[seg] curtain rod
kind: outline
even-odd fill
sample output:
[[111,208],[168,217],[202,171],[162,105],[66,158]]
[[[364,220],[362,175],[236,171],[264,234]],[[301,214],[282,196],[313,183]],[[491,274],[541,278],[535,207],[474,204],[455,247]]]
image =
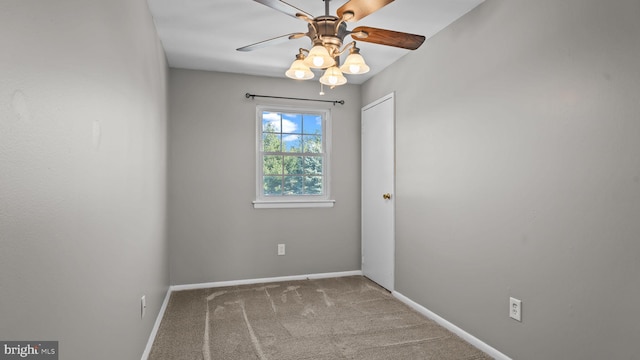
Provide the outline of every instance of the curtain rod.
[[344,105],[346,101],[342,100],[327,100],[309,99],[303,98],[283,97],[275,96],[261,95],[246,93],[245,96],[246,98],[250,98],[254,99],[256,97],[268,98],[283,99],[293,100],[308,101],[322,102],[333,103],[333,105],[339,104]]

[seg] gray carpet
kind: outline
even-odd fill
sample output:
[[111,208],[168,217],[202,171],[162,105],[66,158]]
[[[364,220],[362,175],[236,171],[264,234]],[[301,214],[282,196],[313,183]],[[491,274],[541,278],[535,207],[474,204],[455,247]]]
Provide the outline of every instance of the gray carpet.
[[429,319],[424,317],[393,297],[386,291],[364,277],[357,276],[327,279],[296,281],[173,292],[150,354],[149,360],[256,360],[411,359],[491,359],[487,355]]

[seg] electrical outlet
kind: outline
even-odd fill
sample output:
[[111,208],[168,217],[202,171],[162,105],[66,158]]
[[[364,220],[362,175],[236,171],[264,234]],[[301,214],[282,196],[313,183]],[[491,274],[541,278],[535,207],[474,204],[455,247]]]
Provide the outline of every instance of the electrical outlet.
[[141,317],[142,319],[145,315],[146,311],[146,296],[143,295],[141,298]]
[[278,244],[277,249],[277,254],[280,256],[285,255],[285,244]]
[[510,296],[509,307],[509,316],[513,319],[521,322],[522,308],[522,301],[518,299],[511,297]]

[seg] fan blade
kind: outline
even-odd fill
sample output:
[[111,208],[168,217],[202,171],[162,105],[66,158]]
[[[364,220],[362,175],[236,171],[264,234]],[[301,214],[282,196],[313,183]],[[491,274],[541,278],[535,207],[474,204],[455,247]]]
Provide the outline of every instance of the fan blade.
[[293,33],[285,35],[266,40],[253,44],[249,45],[236,49],[238,51],[243,51],[243,52],[256,50],[265,47],[282,43],[286,42],[291,39],[297,39],[307,35],[306,33]]
[[351,22],[357,21],[367,16],[385,6],[394,1],[395,0],[350,0],[342,6],[337,10],[337,14],[339,18],[343,18],[343,14],[351,12],[353,16],[345,18],[346,21]]
[[285,2],[281,0],[253,0],[267,6],[273,9],[298,19],[298,14],[302,14],[313,20],[314,16]]
[[354,28],[350,35],[356,40],[390,46],[413,50],[419,48],[425,40],[425,36],[394,31],[363,26]]

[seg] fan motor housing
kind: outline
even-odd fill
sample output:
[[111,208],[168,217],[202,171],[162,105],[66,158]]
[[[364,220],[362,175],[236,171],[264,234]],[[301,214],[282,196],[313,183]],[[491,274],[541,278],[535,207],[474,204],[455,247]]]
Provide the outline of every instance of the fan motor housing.
[[309,25],[309,36],[312,40],[319,39],[322,41],[323,45],[337,48],[338,49],[342,46],[343,40],[347,33],[347,24],[339,19],[338,17],[332,16],[321,16],[313,19],[313,20]]

